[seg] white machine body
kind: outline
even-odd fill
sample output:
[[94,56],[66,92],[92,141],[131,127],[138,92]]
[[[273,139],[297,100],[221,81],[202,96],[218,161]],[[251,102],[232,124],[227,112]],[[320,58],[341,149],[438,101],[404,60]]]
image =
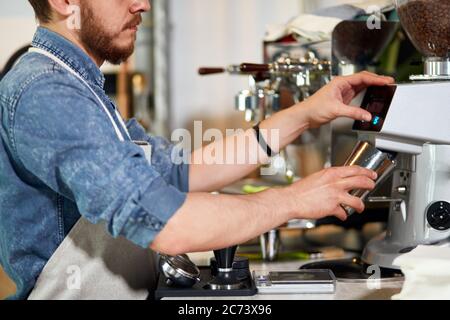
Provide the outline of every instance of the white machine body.
[[354,130],[358,131],[361,140],[369,141],[379,149],[398,153],[391,197],[385,200],[391,203],[387,231],[368,243],[362,257],[365,263],[387,268],[398,269],[392,263],[399,255],[409,252],[419,244],[448,246],[450,235],[450,82],[430,82],[381,87],[372,87],[367,90],[362,106],[373,115],[372,122],[355,122]]

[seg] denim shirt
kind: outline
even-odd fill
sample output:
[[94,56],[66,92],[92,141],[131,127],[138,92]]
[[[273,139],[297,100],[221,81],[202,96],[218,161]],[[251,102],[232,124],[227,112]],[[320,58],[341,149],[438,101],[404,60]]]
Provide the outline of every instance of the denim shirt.
[[[0,263],[17,286],[16,300],[27,298],[44,266],[81,216],[93,223],[105,221],[110,234],[115,237],[122,236],[140,246],[147,248],[172,216],[184,203],[188,189],[188,165],[176,165],[171,162],[171,156],[174,146],[164,139],[147,135],[142,127],[134,120],[128,121],[127,126],[131,139],[122,131],[126,141],[120,141],[108,116],[96,97],[82,81],[48,57],[39,53],[32,52],[25,54],[0,83]],[[103,90],[104,77],[95,63],[78,47],[61,36],[45,28],[38,28],[33,40],[32,46],[48,51],[64,62],[87,82],[104,103],[120,130],[124,131],[115,114],[115,107]],[[130,140],[145,140],[152,145],[152,165],[147,162],[144,151]]]

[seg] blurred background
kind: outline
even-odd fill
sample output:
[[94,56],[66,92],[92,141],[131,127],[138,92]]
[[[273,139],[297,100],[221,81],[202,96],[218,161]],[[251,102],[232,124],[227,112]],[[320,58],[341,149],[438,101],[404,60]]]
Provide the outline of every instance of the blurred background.
[[[189,127],[193,119],[209,119],[225,126],[228,119],[237,126],[242,118],[234,110],[234,95],[248,84],[246,77],[230,77],[226,75],[219,75],[212,81],[197,74],[198,67],[203,65],[224,66],[241,62],[263,62],[262,42],[269,25],[284,25],[291,19],[303,13],[310,13],[319,9],[338,5],[342,3],[360,3],[365,1],[357,0],[285,0],[281,1],[271,0],[188,0],[152,0],[152,11],[144,16],[144,22],[139,31],[136,53],[130,60],[126,72],[131,73],[142,73],[145,79],[137,77],[133,83],[136,91],[142,90],[149,100],[144,101],[150,108],[154,131],[167,134],[175,128]],[[12,2],[0,1],[0,69],[4,66],[10,56],[21,47],[29,43],[36,28],[32,10],[26,0]],[[119,68],[105,65],[104,71],[112,76],[118,76]],[[119,89],[112,87],[114,79],[110,79],[108,89],[113,93]],[[132,104],[129,100],[121,103]],[[123,105],[124,109],[131,106]],[[369,7],[371,1],[366,1]]]

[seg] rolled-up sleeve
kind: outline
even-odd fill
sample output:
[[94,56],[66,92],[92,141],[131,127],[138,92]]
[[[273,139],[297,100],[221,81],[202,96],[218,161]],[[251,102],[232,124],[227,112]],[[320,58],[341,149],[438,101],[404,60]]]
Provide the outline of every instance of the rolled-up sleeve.
[[[176,149],[175,145],[171,143],[165,138],[156,136],[148,135],[143,127],[135,119],[131,119],[127,123],[128,130],[133,140],[139,140],[148,142],[152,147],[153,154],[152,159],[152,165],[160,174],[164,178],[166,182],[176,187],[184,192],[189,192],[189,164],[187,163],[176,164],[177,161],[172,161],[172,157],[174,156],[174,152],[185,152],[180,149]],[[180,158],[184,158],[182,156],[178,155]]]
[[[149,166],[142,149],[130,141],[123,142],[119,141],[105,111],[75,83],[67,85],[67,79],[52,77],[51,79],[34,82],[32,90],[24,92],[15,110],[12,137],[12,143],[17,157],[26,170],[38,178],[47,187],[75,202],[81,214],[91,222],[107,221],[109,231],[114,237],[123,236],[138,245],[147,248],[172,216],[183,204],[186,198],[186,175],[185,168],[163,165]],[[157,147],[152,156],[156,159],[165,157]],[[163,172],[165,167],[171,171],[168,173]]]

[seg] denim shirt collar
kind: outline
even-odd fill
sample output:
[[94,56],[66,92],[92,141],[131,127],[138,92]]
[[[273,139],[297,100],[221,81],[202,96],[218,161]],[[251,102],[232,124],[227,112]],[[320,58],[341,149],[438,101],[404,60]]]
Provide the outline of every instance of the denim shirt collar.
[[104,86],[105,78],[98,67],[90,57],[77,46],[62,36],[48,29],[39,26],[32,41],[32,46],[38,48],[48,51],[64,62],[84,79],[88,82],[96,85],[103,89]]

